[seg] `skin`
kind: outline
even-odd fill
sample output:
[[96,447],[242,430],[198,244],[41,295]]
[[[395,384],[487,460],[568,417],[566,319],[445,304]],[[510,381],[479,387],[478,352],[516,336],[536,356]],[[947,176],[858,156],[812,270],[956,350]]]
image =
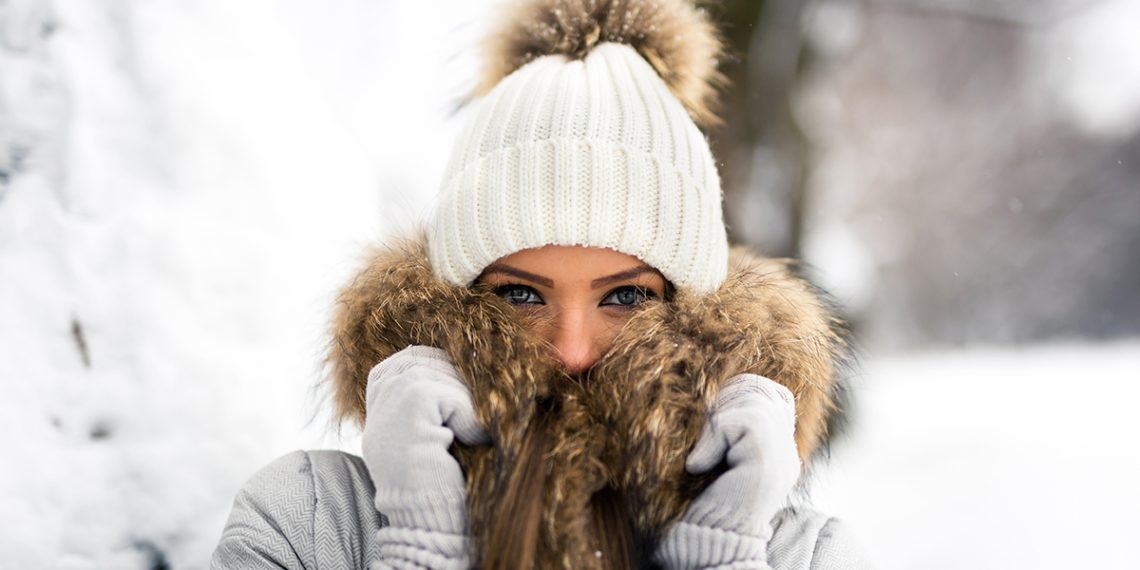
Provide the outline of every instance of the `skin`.
[[520,251],[501,258],[484,270],[478,281],[492,286],[498,294],[519,309],[543,317],[534,321],[535,331],[552,345],[555,356],[569,374],[578,374],[590,368],[608,349],[617,334],[639,304],[650,298],[663,298],[666,290],[666,280],[659,272],[635,257],[605,248],[552,245]]

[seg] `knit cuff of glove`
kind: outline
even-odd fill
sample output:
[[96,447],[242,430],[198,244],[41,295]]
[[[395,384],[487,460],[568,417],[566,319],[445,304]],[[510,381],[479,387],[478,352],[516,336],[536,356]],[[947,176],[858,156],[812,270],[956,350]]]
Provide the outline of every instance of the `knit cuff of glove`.
[[718,528],[681,521],[671,528],[656,550],[657,561],[670,570],[707,569],[767,569],[767,549],[768,537],[743,534]]
[[377,531],[375,537],[381,562],[377,567],[384,569],[420,568],[465,570],[470,567],[469,541],[465,535],[454,535],[416,529],[407,529],[388,526]]
[[463,498],[435,497],[420,497],[410,498],[405,495],[378,489],[375,500],[376,509],[386,516],[391,526],[397,528],[430,530],[455,535],[466,535],[467,529],[466,504]]

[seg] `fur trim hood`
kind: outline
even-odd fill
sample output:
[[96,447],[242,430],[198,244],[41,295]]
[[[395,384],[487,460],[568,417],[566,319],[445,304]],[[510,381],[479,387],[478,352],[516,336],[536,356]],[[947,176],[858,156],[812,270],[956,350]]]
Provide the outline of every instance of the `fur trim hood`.
[[683,462],[697,439],[720,383],[744,371],[764,375],[788,387],[796,397],[796,442],[804,463],[824,447],[840,416],[845,393],[840,375],[848,355],[843,328],[822,293],[794,274],[791,260],[762,258],[740,247],[731,251],[729,277],[715,292],[697,296],[681,290],[669,301],[650,300],[639,307],[604,356],[588,373],[574,379],[560,372],[546,343],[528,333],[527,324],[516,310],[486,287],[456,287],[432,275],[423,238],[373,250],[362,270],[340,293],[334,318],[329,362],[337,415],[341,420],[364,421],[367,372],[377,363],[408,345],[430,345],[447,351],[471,390],[478,416],[491,429],[493,446],[454,449],[467,474],[472,534],[480,545],[489,520],[499,515],[495,498],[506,488],[525,430],[538,413],[553,423],[554,440],[550,459],[539,567],[583,568],[591,566],[593,548],[585,542],[591,495],[607,486],[625,495],[639,535],[653,539],[680,515],[708,480],[686,474]]

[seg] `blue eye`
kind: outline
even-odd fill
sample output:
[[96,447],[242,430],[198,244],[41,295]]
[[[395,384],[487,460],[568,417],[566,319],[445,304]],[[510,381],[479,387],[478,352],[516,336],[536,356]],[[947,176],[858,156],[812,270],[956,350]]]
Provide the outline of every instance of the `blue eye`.
[[601,302],[602,306],[632,307],[639,305],[646,300],[657,296],[651,291],[641,287],[629,285],[616,288],[609,293]]
[[500,286],[495,289],[495,293],[513,305],[539,305],[544,304],[544,301],[537,291],[531,287],[517,284],[509,284]]

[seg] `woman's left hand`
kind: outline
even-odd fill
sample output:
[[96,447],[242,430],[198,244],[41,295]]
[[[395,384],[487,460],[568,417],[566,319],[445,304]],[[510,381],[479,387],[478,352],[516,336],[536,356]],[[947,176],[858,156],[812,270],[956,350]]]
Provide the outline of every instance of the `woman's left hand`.
[[701,436],[687,460],[685,469],[694,474],[708,472],[724,461],[728,467],[690,506],[679,522],[667,532],[656,553],[657,560],[667,568],[702,568],[722,566],[736,568],[767,568],[767,546],[772,536],[771,520],[784,505],[800,474],[801,465],[794,439],[795,415],[794,398],[787,388],[762,376],[744,373],[732,378],[723,386]]

